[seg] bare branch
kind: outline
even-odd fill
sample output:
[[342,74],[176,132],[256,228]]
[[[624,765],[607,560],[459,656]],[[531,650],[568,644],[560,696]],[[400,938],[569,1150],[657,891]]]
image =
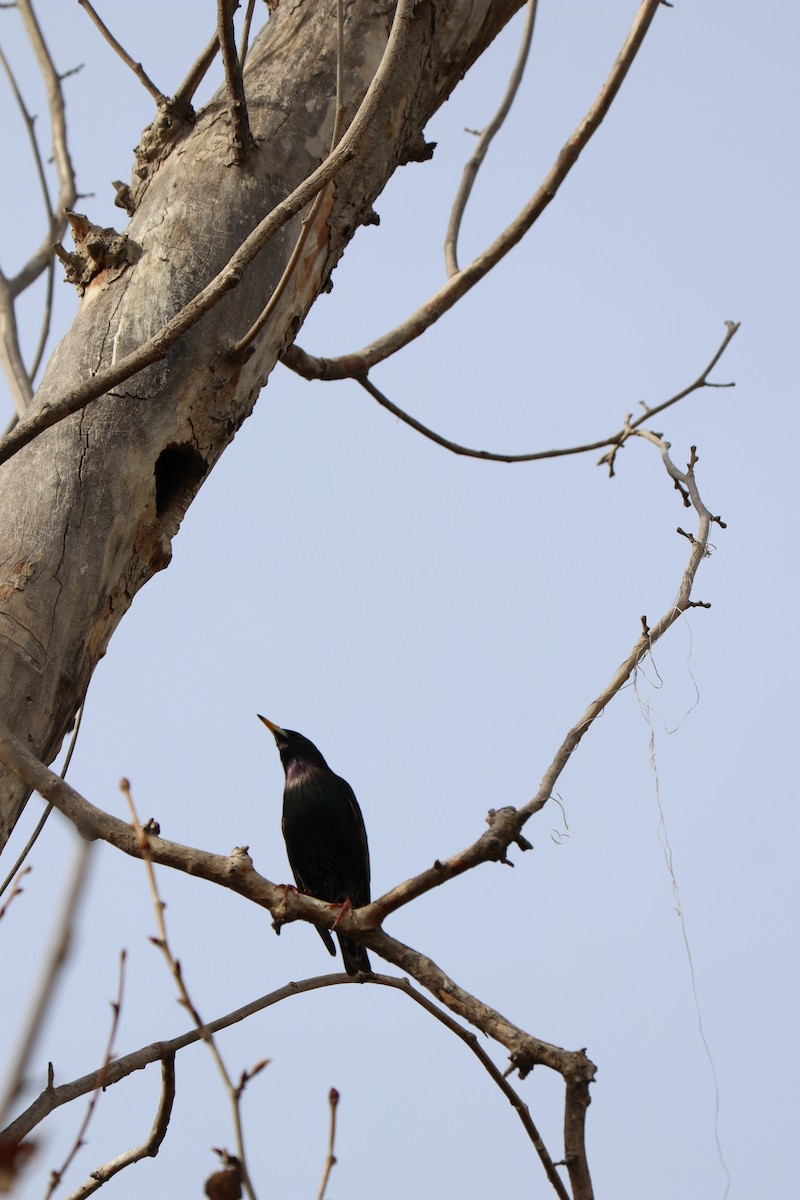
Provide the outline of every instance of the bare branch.
[[13,884],[7,898],[4,903],[0,905],[0,921],[5,916],[9,907],[15,898],[23,893],[25,889],[20,886],[20,882],[31,870],[30,866],[25,866],[10,876],[9,883]]
[[337,57],[336,80],[336,104],[334,126],[331,143],[331,151],[337,145],[341,135],[341,129],[344,117],[344,0],[337,0]]
[[138,817],[128,781],[124,778],[120,784],[131,813],[134,832],[137,838],[145,866],[156,918],[158,937],[151,940],[161,951],[178,990],[181,1002],[191,1017],[202,1039],[208,1047],[219,1073],[231,1104],[238,1156],[242,1172],[242,1181],[250,1200],[256,1200],[246,1163],[241,1117],[240,1100],[244,1082],[237,1088],[232,1081],[213,1036],[202,1019],[190,995],[179,963],[170,949],[164,917],[165,904],[160,898],[155,877],[148,834],[143,830]]
[[242,32],[240,41],[239,60],[240,70],[243,70],[246,60],[249,42],[249,37],[255,5],[255,0],[248,0],[248,4],[243,22]]
[[[642,415],[634,422],[629,414],[623,429],[601,440],[577,446],[518,454],[506,454],[472,449],[452,441],[435,432],[398,407],[365,376],[355,376],[355,380],[383,407],[400,420],[430,440],[457,455],[488,461],[511,463],[530,462],[591,452],[609,445],[613,449],[600,459],[598,465],[608,463],[612,474],[615,453],[624,443],[646,420],[703,387],[733,387],[735,384],[713,384],[708,381],[708,375],[719,360],[739,327],[739,323],[727,321],[725,338],[711,360],[694,382],[667,400],[652,408],[645,407]],[[291,346],[281,361],[291,368],[295,357],[304,353]]]
[[551,202],[585,147],[604,119],[633,61],[660,4],[660,0],[642,0],[632,26],[610,74],[593,105],[560,152],[556,161],[533,197],[508,227],[480,256],[446,283],[423,305],[400,325],[359,351],[333,358],[305,357],[304,362],[316,372],[304,377],[329,380],[363,376],[374,366],[420,336],[491,270],[521,239]]
[[518,91],[530,53],[537,9],[537,0],[527,0],[526,14],[519,53],[510,77],[506,93],[498,111],[480,135],[475,151],[466,165],[453,205],[444,244],[445,260],[448,278],[458,273],[457,244],[462,218],[477,175],[492,141],[506,119]]
[[92,844],[80,838],[65,895],[57,909],[57,920],[54,937],[35,992],[25,1010],[25,1027],[14,1040],[14,1052],[8,1071],[8,1079],[0,1108],[0,1123],[4,1121],[24,1085],[26,1073],[34,1050],[57,993],[57,982],[67,959],[72,942],[75,919],[88,877],[89,862]]
[[240,62],[236,51],[233,18],[233,14],[240,0],[217,0],[217,9],[218,17],[217,34],[222,55],[229,100],[229,108],[233,129],[232,142],[235,160],[240,161],[255,148],[255,143],[250,128]]
[[[0,895],[1,897],[24,862],[38,838],[53,808],[53,804],[48,804],[43,814],[26,844],[6,878],[0,886]],[[59,776],[64,780],[72,758],[80,729],[84,709],[83,703],[76,714],[69,747]]]
[[[33,394],[32,381],[41,359],[38,350],[34,367],[29,371],[25,366],[19,342],[14,302],[18,293],[9,284],[4,274],[0,271],[0,321],[3,367],[17,415],[23,416],[28,407]],[[43,162],[35,131],[35,120],[28,110],[8,60],[0,47],[0,62],[8,80],[28,135],[48,221],[50,231],[56,229]],[[45,306],[45,319],[42,332],[45,339],[49,329],[52,289],[53,259],[51,254],[49,267],[50,277]]]
[[89,0],[78,0],[79,5],[84,8],[90,18],[114,51],[133,72],[158,105],[167,104],[167,98],[152,81],[144,70],[141,63],[134,60],[125,50],[110,31],[93,7]]
[[14,306],[14,295],[6,277],[0,273],[0,349],[3,371],[8,384],[17,417],[21,418],[27,410],[33,397],[33,389],[30,376],[24,362],[18,338],[18,331]]
[[213,37],[192,66],[184,80],[173,95],[170,106],[177,112],[188,113],[191,108],[191,102],[197,89],[211,66],[219,49],[219,38],[215,29]]
[[158,1108],[150,1133],[143,1143],[94,1170],[87,1181],[68,1196],[65,1200],[82,1200],[91,1195],[122,1170],[145,1157],[153,1157],[157,1155],[166,1133],[175,1099],[175,1085],[174,1054],[167,1054],[161,1059],[162,1077]]
[[73,389],[58,401],[41,407],[0,440],[0,465],[40,434],[146,367],[164,358],[171,347],[231,290],[238,285],[246,268],[275,233],[304,208],[357,152],[358,144],[368,128],[397,67],[415,0],[399,0],[386,47],[378,69],[351,124],[333,153],[258,224],[218,274],[186,305],[155,334],[134,351],[100,372],[91,380]]
[[340,1096],[336,1088],[332,1087],[329,1092],[330,1122],[328,1153],[318,1194],[316,1200],[324,1200],[325,1193],[332,1169],[336,1162],[335,1151],[336,1117],[338,1104]]
[[41,72],[46,92],[53,137],[53,155],[59,183],[59,194],[52,208],[53,220],[39,248],[18,274],[9,283],[15,296],[33,283],[52,260],[52,242],[62,238],[66,225],[65,210],[73,208],[77,197],[74,172],[68,151],[65,109],[60,76],[56,70],[36,18],[31,0],[18,0],[17,6]]
[[93,1115],[100,1093],[104,1086],[105,1072],[110,1061],[121,1010],[124,987],[126,953],[123,949],[120,955],[119,978],[117,998],[112,1004],[112,1020],[103,1064],[97,1074],[97,1082],[88,1105],[86,1113],[73,1143],[60,1169],[52,1170],[50,1184],[44,1200],[49,1200],[61,1181],[66,1170],[84,1143],[85,1134]]
[[607,705],[626,683],[632,673],[649,652],[653,646],[691,605],[691,592],[699,566],[708,553],[708,538],[713,517],[699,496],[694,473],[694,446],[692,450],[692,459],[685,472],[681,472],[672,461],[668,452],[671,445],[656,434],[640,429],[635,434],[657,445],[669,477],[684,487],[698,516],[698,532],[691,536],[689,560],[681,579],[676,599],[664,615],[651,627],[644,621],[642,633],[630,652],[620,665],[611,680],[565,737],[553,761],[543,777],[536,795],[518,810],[523,822],[542,808],[549,798],[564,767],[584,735]]
[[569,1195],[530,1115],[528,1107],[482,1047],[474,1033],[466,1029],[421,993],[415,990],[406,978],[397,979],[389,976],[374,975],[367,981],[395,988],[407,995],[458,1037],[473,1053],[515,1110],[540,1158],[548,1178],[560,1200],[570,1200]]

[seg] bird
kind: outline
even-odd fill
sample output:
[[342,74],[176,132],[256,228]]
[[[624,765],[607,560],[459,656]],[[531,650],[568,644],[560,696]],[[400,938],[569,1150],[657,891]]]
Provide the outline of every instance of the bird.
[[[330,904],[358,908],[370,903],[370,862],[367,835],[362,813],[350,784],[331,770],[319,749],[305,735],[283,728],[257,713],[274,737],[285,773],[283,800],[282,829],[289,861],[298,889]],[[350,976],[372,971],[365,946],[343,934],[336,933],[345,969]],[[335,956],[336,951],[330,932],[318,926],[317,930],[330,954]]]

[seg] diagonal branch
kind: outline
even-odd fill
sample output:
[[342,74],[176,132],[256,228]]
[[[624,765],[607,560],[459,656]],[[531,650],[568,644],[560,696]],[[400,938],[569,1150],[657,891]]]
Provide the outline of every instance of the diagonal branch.
[[219,49],[219,39],[216,31],[209,42],[190,69],[186,77],[175,92],[171,100],[171,107],[178,113],[184,114],[189,112],[191,108],[191,102],[197,89],[210,68]]
[[163,105],[167,104],[167,98],[152,81],[144,70],[141,63],[134,60],[122,46],[107,27],[93,7],[89,0],[78,0],[78,4],[82,7],[114,51],[133,72],[158,105]]
[[65,1200],[85,1200],[107,1182],[122,1170],[145,1157],[156,1157],[165,1136],[171,1115],[175,1097],[175,1085],[174,1054],[165,1054],[161,1060],[162,1078],[158,1109],[150,1133],[144,1142],[95,1169],[85,1183],[69,1195]]
[[580,124],[559,152],[556,160],[534,196],[497,239],[468,266],[450,279],[422,306],[401,324],[359,351],[333,358],[314,357],[294,347],[299,352],[284,356],[285,363],[306,378],[329,380],[363,376],[374,366],[419,337],[474,286],[521,240],[553,199],[583,150],[604,119],[636,55],[662,0],[642,0],[631,28],[609,76],[595,101]]
[[510,77],[506,93],[497,112],[479,136],[476,148],[464,169],[461,182],[454,200],[444,245],[445,260],[448,277],[454,276],[459,270],[457,258],[457,244],[462,220],[475,180],[493,139],[504,123],[519,89],[528,59],[533,36],[538,0],[527,0],[526,14],[519,53]]

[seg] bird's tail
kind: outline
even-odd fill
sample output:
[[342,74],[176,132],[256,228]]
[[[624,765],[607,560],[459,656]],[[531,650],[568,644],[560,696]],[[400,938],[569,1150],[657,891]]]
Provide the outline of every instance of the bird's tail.
[[345,969],[348,975],[354,976],[361,972],[371,972],[371,967],[366,949],[363,945],[341,934],[337,934]]

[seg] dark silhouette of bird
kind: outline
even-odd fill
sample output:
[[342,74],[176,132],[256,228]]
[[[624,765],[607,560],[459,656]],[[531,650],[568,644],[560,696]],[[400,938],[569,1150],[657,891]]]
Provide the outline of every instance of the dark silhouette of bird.
[[[322,754],[312,742],[298,732],[284,729],[259,714],[259,718],[274,735],[285,773],[282,826],[288,857],[298,889],[330,904],[360,907],[370,902],[370,866],[367,836],[361,811],[351,786],[330,769]],[[366,948],[345,935],[337,933],[345,969],[350,976],[371,969]],[[331,956],[336,953],[330,931],[316,927]]]

